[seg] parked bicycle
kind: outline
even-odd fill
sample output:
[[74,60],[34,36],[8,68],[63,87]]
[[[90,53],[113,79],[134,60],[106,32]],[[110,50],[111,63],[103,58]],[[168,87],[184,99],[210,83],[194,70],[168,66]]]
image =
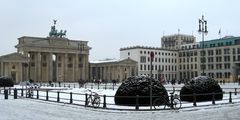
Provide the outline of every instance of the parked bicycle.
[[29,87],[31,88],[28,88],[27,93],[27,98],[33,98],[34,94],[33,89],[33,87]]
[[174,95],[175,90],[173,87],[173,92],[170,93],[171,97],[170,95],[170,100],[167,95],[161,96],[158,98],[157,98],[153,101],[153,105],[155,109],[166,109],[166,107],[170,107],[170,109],[176,109],[174,110],[182,108],[181,107],[181,101],[179,95],[175,94]]
[[97,93],[90,90],[88,90],[90,93],[87,98],[87,102],[86,105],[88,106],[99,107],[100,105],[100,97]]

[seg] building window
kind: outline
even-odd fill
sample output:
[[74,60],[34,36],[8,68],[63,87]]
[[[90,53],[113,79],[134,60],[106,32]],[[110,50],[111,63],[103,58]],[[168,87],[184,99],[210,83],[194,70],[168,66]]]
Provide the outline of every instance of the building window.
[[237,48],[237,54],[240,54],[240,48]]
[[208,50],[208,56],[209,56],[213,55],[213,50]]
[[13,64],[12,69],[15,69],[15,65],[14,66]]
[[42,63],[42,66],[45,67],[47,66],[47,63]]
[[130,56],[130,52],[128,52],[128,56]]
[[214,69],[214,65],[212,64],[208,64],[208,69],[210,70]]
[[222,69],[222,64],[216,64],[216,69]]
[[215,53],[216,51],[216,55],[221,55],[221,49],[216,49]]
[[58,63],[58,67],[61,67],[61,63]]
[[142,63],[146,63],[146,56],[141,56],[140,59],[141,64]]
[[208,57],[208,62],[211,62],[209,63],[213,62],[213,57]]
[[72,64],[68,64],[68,68],[72,68],[73,65]]
[[78,64],[79,69],[80,68],[83,67],[83,64]]
[[58,56],[58,61],[61,61],[61,56]]
[[224,61],[227,62],[225,61],[230,61],[230,56],[224,56]]
[[220,56],[221,57],[216,57],[216,62],[222,62],[222,57]]
[[224,50],[224,54],[230,54],[230,49],[229,48],[225,48]]
[[31,66],[34,67],[35,65],[34,61],[33,63],[32,61]]
[[43,61],[46,61],[46,55],[43,55]]
[[224,69],[230,69],[230,63],[225,63],[224,65]]
[[82,57],[79,57],[79,62],[83,61],[82,60]]

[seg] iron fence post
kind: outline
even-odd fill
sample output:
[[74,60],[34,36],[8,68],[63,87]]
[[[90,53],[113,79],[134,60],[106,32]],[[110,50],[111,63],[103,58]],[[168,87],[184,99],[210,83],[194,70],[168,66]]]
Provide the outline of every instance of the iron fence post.
[[212,103],[214,106],[215,102],[215,93],[213,91],[212,96]]
[[14,99],[17,99],[17,89],[15,87],[14,92]]
[[85,97],[85,107],[86,107],[88,103],[87,102],[87,98],[88,94],[86,92]]
[[104,97],[103,108],[106,108],[106,95],[102,96]]
[[170,106],[172,110],[173,108],[173,94],[171,94],[170,98],[171,102],[170,100],[171,104],[171,106]]
[[232,94],[231,96],[232,92],[229,92],[229,103],[232,103]]
[[46,100],[47,102],[49,98],[48,93],[48,89],[46,92]]
[[139,95],[136,95],[136,104],[135,109],[138,110],[139,110]]
[[60,101],[59,90],[57,93],[57,102],[59,102]]
[[235,88],[235,95],[237,95],[237,88]]
[[197,106],[196,101],[196,95],[197,94],[193,93],[193,106]]
[[73,102],[72,96],[72,92],[70,92],[70,104],[74,103]]
[[37,99],[39,99],[39,90],[37,90]]

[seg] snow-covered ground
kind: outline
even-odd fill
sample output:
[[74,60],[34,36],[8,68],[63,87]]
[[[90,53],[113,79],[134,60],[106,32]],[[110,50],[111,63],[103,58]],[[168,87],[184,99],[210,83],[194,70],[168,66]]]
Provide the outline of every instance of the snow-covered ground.
[[[46,120],[82,120],[80,119],[89,120],[118,120],[122,119],[141,120],[141,119],[148,120],[159,120],[157,119],[166,120],[209,120],[207,119],[216,120],[236,120],[240,119],[240,115],[238,114],[240,107],[240,103],[228,104],[220,104],[208,106],[200,107],[194,107],[186,108],[178,110],[150,111],[134,111],[114,110],[110,110],[91,108],[69,104],[59,103],[40,100],[22,98],[18,99],[14,99],[11,95],[8,100],[4,100],[3,94],[0,94],[0,120]],[[71,88],[69,89],[64,89],[60,90],[61,92],[66,92],[66,95],[61,94],[62,99],[63,97],[69,98],[69,92],[78,93],[83,94],[89,92],[83,88],[80,89],[76,88]],[[92,91],[96,91],[101,95],[105,94],[111,96],[115,94],[116,90],[108,89],[109,90],[99,89],[92,89]],[[225,88],[238,88],[238,92],[240,89],[239,85],[235,84],[227,84],[220,87]],[[84,100],[85,99],[84,95],[73,96],[73,99],[80,99]],[[56,93],[49,93],[50,99],[56,99],[50,97],[56,97]],[[169,90],[173,89],[171,85],[164,86]],[[107,100],[108,103],[114,103],[113,99]],[[41,98],[45,99],[44,94],[46,92],[40,93],[42,92],[38,93],[44,97]],[[41,87],[47,89],[52,89],[49,87]],[[211,104],[211,102],[207,103],[199,103],[202,104]],[[183,85],[177,85],[175,87],[180,87]],[[240,94],[236,96],[232,96],[239,98]],[[114,107],[120,107],[118,106],[111,106]],[[224,97],[228,98],[228,95]],[[66,102],[70,102],[67,99]],[[188,104],[192,106],[192,103]],[[59,90],[55,90],[55,91],[59,91]],[[239,99],[236,100],[240,101]]]
[[[51,102],[38,100],[28,99],[7,99],[9,100],[0,99],[0,120],[129,120],[127,119],[134,120],[239,120],[240,116],[239,114],[240,104],[214,105],[216,106],[200,107],[183,109],[176,111],[172,110],[158,111],[129,111],[107,110],[101,109],[87,108],[80,106]],[[3,95],[0,95],[0,98],[3,98]]]

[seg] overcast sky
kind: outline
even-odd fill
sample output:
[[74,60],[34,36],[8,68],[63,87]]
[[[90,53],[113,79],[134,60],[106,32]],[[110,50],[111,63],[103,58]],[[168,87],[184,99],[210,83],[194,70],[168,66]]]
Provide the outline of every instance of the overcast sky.
[[163,35],[177,34],[179,29],[181,34],[188,34],[196,36],[198,42],[201,40],[201,36],[197,33],[198,27],[198,19],[204,14],[205,18],[208,22],[208,27],[209,33],[205,38],[206,40],[219,38],[218,32],[221,27],[221,36],[229,35],[240,36],[240,6],[240,0],[0,0],[0,30],[1,40],[0,55],[8,54],[16,51],[15,46],[17,43],[17,38],[24,36],[47,37],[51,27],[53,24],[53,19],[58,19],[56,27],[58,30],[62,29],[67,31],[67,38],[77,40],[82,40],[89,41],[89,46],[93,48],[90,52],[90,60],[99,60],[107,58],[114,58],[119,59],[120,54],[119,49],[123,47],[139,45],[146,46],[160,47],[160,39]]

